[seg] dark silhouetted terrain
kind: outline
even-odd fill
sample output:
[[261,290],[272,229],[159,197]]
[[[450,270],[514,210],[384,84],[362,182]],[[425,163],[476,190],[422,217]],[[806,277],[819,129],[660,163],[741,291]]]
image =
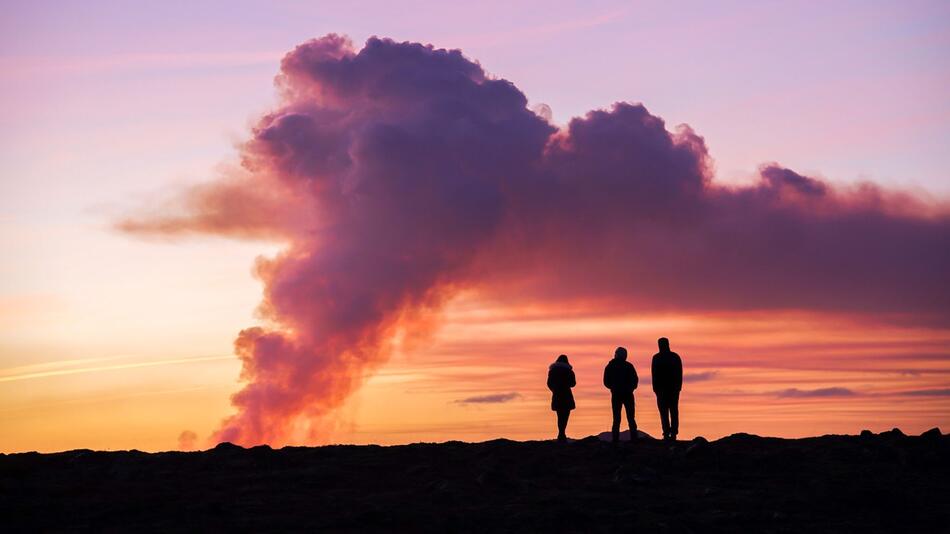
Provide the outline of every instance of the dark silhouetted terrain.
[[874,435],[780,439],[738,434],[709,443],[701,439],[671,445],[647,439],[615,446],[593,437],[571,443],[494,441],[472,444],[457,442],[400,446],[255,447],[247,449],[224,443],[209,451],[189,453],[100,452],[81,450],[52,454],[31,453],[0,455],[0,512],[4,531],[221,531],[225,530],[438,531],[594,531],[713,532],[717,531],[792,532],[946,532],[950,523],[950,437],[935,430],[912,438],[895,431]]

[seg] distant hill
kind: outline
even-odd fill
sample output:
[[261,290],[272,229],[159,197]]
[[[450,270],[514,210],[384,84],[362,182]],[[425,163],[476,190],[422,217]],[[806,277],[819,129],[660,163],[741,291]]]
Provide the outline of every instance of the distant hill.
[[[600,441],[612,442],[612,431],[607,431],[601,433],[596,436]],[[637,435],[639,440],[655,440],[656,438],[641,430],[637,430]],[[630,434],[629,430],[624,430],[619,433],[619,437],[620,441],[629,441]]]
[[935,429],[920,436],[905,436],[897,430],[874,435],[782,439],[736,434],[710,443],[702,439],[668,444],[650,438],[614,445],[593,437],[562,444],[551,441],[418,444],[399,446],[256,447],[245,449],[225,442],[208,451],[187,453],[100,452],[81,450],[52,454],[29,453],[0,455],[0,512],[4,532],[32,531],[432,531],[479,531],[808,532],[948,532],[950,522],[950,437]]

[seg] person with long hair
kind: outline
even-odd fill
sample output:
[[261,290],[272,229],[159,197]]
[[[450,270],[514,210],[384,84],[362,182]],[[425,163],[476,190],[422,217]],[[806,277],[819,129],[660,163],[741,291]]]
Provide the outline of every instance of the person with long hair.
[[558,441],[562,442],[567,440],[566,429],[571,410],[575,409],[575,401],[571,390],[576,384],[575,375],[566,355],[562,354],[550,366],[547,381],[547,386],[552,392],[551,410],[557,413]]

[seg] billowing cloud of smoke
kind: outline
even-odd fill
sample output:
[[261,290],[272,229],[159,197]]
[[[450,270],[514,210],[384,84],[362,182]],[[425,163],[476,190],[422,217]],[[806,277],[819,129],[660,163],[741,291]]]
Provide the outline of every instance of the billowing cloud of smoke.
[[224,423],[216,438],[247,444],[318,438],[321,422],[387,355],[394,332],[424,327],[445,300],[464,288],[507,301],[582,303],[622,311],[657,308],[712,310],[787,309],[885,313],[946,321],[950,305],[945,273],[950,272],[950,216],[945,208],[865,184],[847,192],[773,164],[763,167],[757,183],[739,188],[715,185],[704,140],[684,125],[671,132],[642,106],[623,103],[573,120],[561,131],[527,107],[527,99],[511,82],[492,78],[459,52],[373,38],[359,52],[344,38],[331,35],[301,45],[284,57],[277,83],[282,95],[279,107],[260,120],[242,151],[242,171],[190,191],[160,211],[120,222],[125,231],[169,235],[202,232],[229,236],[278,238],[288,244],[276,258],[259,260],[255,271],[266,286],[260,312],[269,324],[243,330],[236,341],[246,386],[232,398],[238,412]]

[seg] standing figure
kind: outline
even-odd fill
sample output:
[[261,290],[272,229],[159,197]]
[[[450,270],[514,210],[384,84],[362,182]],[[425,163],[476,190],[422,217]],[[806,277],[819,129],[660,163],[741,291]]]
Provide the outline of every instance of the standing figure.
[[611,391],[612,423],[612,441],[615,443],[619,441],[620,419],[621,409],[625,410],[628,423],[631,441],[637,439],[637,427],[635,419],[635,404],[633,392],[638,387],[638,376],[634,367],[627,359],[627,350],[623,347],[618,347],[615,351],[614,357],[605,367],[603,380],[604,386]]
[[682,384],[683,371],[681,358],[678,354],[670,350],[669,341],[666,337],[658,339],[659,352],[652,357],[652,386],[656,396],[662,427],[664,439],[675,441],[678,431],[678,402]]
[[571,410],[575,409],[575,401],[571,390],[576,384],[575,375],[566,355],[561,354],[550,366],[547,381],[547,386],[552,392],[551,410],[556,412],[557,416],[558,435],[557,439],[562,442],[567,440],[565,432]]

